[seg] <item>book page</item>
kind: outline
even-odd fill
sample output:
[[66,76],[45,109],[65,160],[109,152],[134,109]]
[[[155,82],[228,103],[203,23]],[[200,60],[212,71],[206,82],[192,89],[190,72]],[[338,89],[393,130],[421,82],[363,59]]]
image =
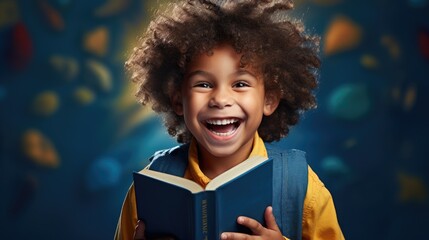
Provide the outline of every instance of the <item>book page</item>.
[[164,173],[147,169],[144,169],[139,172],[141,174],[149,177],[155,179],[177,186],[184,188],[192,192],[193,193],[197,193],[205,190],[200,186],[200,185],[190,180],[180,177],[169,174]]

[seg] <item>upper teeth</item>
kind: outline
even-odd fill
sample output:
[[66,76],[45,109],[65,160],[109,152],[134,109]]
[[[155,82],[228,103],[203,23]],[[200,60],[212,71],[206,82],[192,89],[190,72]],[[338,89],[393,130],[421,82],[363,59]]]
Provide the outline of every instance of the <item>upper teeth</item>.
[[234,123],[238,121],[237,119],[217,119],[215,120],[209,120],[205,121],[209,124],[216,125],[226,125]]

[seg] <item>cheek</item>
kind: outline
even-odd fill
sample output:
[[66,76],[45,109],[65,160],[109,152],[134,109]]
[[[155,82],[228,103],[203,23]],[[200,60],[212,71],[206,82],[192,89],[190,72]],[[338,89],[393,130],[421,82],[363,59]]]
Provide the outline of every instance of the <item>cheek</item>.
[[264,105],[264,99],[263,95],[259,94],[248,94],[240,97],[240,101],[242,105],[246,109],[259,112],[259,111],[263,111]]

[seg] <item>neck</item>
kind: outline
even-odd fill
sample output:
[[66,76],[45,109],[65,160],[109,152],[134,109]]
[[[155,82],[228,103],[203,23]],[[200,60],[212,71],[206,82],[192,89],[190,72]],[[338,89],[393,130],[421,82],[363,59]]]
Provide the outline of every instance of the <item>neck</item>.
[[253,141],[250,141],[238,151],[231,155],[225,156],[215,156],[202,147],[198,147],[199,165],[201,170],[208,178],[212,179],[216,177],[226,171],[239,164],[248,158],[253,146]]

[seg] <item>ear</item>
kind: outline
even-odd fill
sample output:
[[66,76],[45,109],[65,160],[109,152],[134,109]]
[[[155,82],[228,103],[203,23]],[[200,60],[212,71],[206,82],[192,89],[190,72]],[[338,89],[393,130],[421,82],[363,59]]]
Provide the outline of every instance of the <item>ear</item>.
[[183,113],[182,95],[180,91],[175,91],[170,98],[171,103],[174,111],[177,115],[182,116],[183,114]]
[[265,116],[270,116],[277,108],[280,102],[280,98],[279,94],[274,93],[276,92],[270,91],[272,92],[267,92],[265,97],[264,108],[263,112]]

